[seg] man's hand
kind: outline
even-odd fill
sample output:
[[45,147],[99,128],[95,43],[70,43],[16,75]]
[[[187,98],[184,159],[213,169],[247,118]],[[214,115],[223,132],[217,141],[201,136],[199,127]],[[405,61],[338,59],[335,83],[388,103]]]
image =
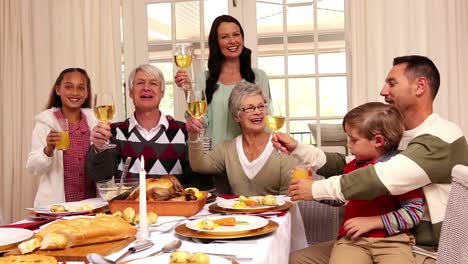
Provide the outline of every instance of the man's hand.
[[272,139],[273,146],[278,150],[284,153],[288,153],[288,154],[295,150],[298,144],[299,143],[288,134],[280,132],[276,133],[274,133]]
[[96,150],[100,151],[104,149],[104,145],[108,142],[112,135],[111,132],[111,128],[109,123],[106,123],[100,122],[92,129],[91,134],[91,141],[96,149]]
[[312,189],[312,185],[314,181],[315,180],[309,179],[291,179],[291,181],[288,190],[292,201],[305,200],[313,200]]
[[384,227],[383,223],[380,216],[371,216],[369,217],[357,217],[349,219],[345,222],[343,226],[347,236],[351,238],[351,239],[355,239],[368,232],[375,229],[383,229]]
[[189,76],[186,71],[187,70],[180,70],[182,69],[178,70],[174,78],[174,80],[177,86],[182,88],[185,90],[191,90],[192,86],[192,82]]

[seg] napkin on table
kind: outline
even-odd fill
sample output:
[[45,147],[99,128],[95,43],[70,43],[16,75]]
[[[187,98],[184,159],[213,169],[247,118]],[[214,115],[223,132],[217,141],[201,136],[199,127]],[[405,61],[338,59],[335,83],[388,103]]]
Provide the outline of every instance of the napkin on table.
[[55,218],[52,218],[48,219],[37,221],[22,223],[12,224],[1,226],[0,227],[5,228],[20,228],[32,230],[36,230],[37,229],[41,226],[45,224],[56,220]]

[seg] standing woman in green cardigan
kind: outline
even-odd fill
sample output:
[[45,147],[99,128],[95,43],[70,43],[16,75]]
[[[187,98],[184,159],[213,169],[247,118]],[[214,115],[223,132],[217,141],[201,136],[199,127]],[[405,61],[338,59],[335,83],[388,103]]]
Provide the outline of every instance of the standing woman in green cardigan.
[[209,50],[208,65],[208,71],[201,72],[196,78],[196,86],[192,87],[191,81],[185,70],[179,70],[174,79],[176,84],[180,87],[188,87],[188,89],[205,89],[207,100],[209,105],[207,115],[204,120],[192,120],[191,125],[196,126],[194,129],[206,127],[206,134],[211,140],[212,146],[224,141],[232,139],[239,135],[241,132],[239,127],[228,111],[228,99],[232,91],[237,84],[243,82],[255,83],[260,87],[269,102],[270,97],[268,77],[265,72],[259,69],[255,69],[251,67],[251,50],[244,46],[244,32],[238,20],[231,16],[227,15],[220,15],[213,22],[211,28],[208,41]]
[[230,115],[240,128],[241,134],[234,138],[215,145],[211,151],[203,151],[202,141],[197,139],[199,130],[193,130],[192,118],[187,121],[187,126],[189,134],[189,160],[193,170],[203,174],[221,174],[226,176],[232,194],[250,196],[271,194],[275,195],[282,194],[287,194],[291,169],[297,164],[297,160],[291,156],[281,154],[274,150],[271,140],[272,134],[266,130],[264,121],[267,111],[267,98],[257,85],[247,82],[241,82],[232,90],[228,102]]

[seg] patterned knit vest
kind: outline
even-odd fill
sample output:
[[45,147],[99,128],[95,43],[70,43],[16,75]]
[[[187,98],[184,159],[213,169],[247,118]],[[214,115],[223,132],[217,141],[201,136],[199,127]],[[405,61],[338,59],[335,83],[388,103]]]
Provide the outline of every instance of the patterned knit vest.
[[115,139],[115,143],[119,149],[120,154],[118,163],[117,174],[119,178],[122,173],[124,163],[127,157],[132,157],[127,177],[137,178],[140,170],[140,157],[144,155],[145,163],[145,170],[147,173],[147,177],[155,178],[169,174],[175,175],[180,180],[183,173],[184,167],[188,165],[188,153],[186,141],[188,137],[185,125],[185,123],[175,120],[171,117],[167,116],[168,123],[168,127],[161,126],[157,134],[152,139],[147,140],[141,135],[136,127],[129,131],[129,119],[122,122],[112,124],[111,129],[113,135]]

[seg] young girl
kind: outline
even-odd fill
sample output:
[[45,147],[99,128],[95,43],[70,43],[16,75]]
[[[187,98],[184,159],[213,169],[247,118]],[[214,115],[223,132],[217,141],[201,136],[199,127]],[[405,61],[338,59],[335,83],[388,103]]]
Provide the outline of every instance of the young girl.
[[[33,207],[42,207],[55,203],[77,201],[97,196],[94,183],[84,175],[84,157],[90,145],[90,128],[96,125],[97,121],[91,109],[91,88],[90,79],[86,71],[80,68],[69,68],[62,71],[58,77],[52,89],[46,109],[35,117],[36,124],[33,130],[31,151],[28,158],[27,167],[33,175],[40,176],[40,181]],[[68,149],[62,151],[55,148],[60,140],[60,129],[59,120],[68,119],[69,143]]]

